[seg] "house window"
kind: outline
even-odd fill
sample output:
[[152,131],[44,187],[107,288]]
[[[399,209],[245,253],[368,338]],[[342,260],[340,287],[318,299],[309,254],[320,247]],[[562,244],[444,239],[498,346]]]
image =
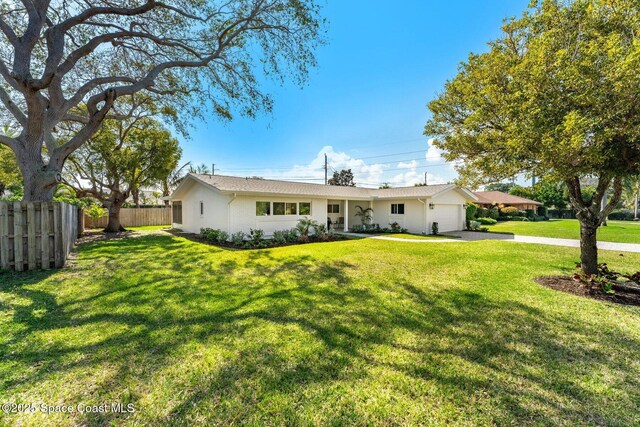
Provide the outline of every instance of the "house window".
[[172,204],[172,222],[178,224],[182,224],[182,205],[180,201],[173,201]]
[[297,213],[297,203],[285,203],[285,214],[288,215],[296,215]]
[[203,216],[204,214],[204,205],[203,201],[200,201],[200,215]]
[[273,202],[273,215],[297,215],[297,203],[281,202]]
[[269,216],[271,213],[271,209],[270,202],[261,201],[257,201],[256,204],[256,216]]
[[340,213],[339,211],[340,205],[338,204],[329,204],[328,207],[328,213]]
[[391,214],[395,214],[402,215],[405,213],[404,207],[405,207],[404,203],[400,204],[391,204]]
[[311,213],[311,203],[309,202],[300,202],[299,205],[299,214],[302,215],[310,215]]
[[285,215],[285,203],[283,202],[274,202],[273,205],[273,214],[276,215]]

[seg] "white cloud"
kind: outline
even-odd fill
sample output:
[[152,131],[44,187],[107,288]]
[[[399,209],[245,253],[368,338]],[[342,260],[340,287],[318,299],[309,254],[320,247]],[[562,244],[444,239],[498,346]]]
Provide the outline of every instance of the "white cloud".
[[433,145],[433,144],[435,140],[434,138],[430,138],[427,142],[428,148],[425,155],[425,159],[429,162],[435,162],[444,161],[443,157],[442,156],[442,150],[441,150]]
[[[404,162],[399,162],[395,165],[387,163],[376,163],[368,164],[364,160],[355,158],[345,152],[335,151],[332,146],[324,146],[309,163],[296,165],[287,170],[265,170],[255,175],[276,179],[285,179],[318,183],[322,183],[324,179],[324,155],[327,155],[329,167],[328,177],[332,176],[333,170],[352,169],[357,186],[376,187],[383,183],[388,183],[394,186],[412,186],[417,183],[424,183],[424,171],[419,170],[419,161],[415,160]],[[446,183],[448,179],[428,172],[428,184]],[[430,146],[426,153],[427,158],[431,149],[438,150]],[[399,169],[403,172],[391,175]]]

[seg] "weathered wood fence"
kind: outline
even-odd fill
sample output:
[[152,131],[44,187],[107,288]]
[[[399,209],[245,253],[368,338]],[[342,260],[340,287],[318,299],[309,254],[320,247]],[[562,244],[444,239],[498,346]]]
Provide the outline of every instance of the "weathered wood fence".
[[[122,208],[120,212],[120,221],[123,227],[147,226],[160,225],[167,225],[171,224],[171,207],[159,207],[157,208]],[[108,222],[108,217],[104,217],[95,219],[85,215],[84,220],[85,228],[105,228]]]
[[0,202],[0,269],[12,269],[18,271],[45,269],[63,266],[78,236],[78,208],[69,204],[57,202]]

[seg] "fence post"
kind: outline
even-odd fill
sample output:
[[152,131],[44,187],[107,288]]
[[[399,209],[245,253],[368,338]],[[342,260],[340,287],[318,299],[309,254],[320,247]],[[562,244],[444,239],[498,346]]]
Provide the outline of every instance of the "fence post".
[[23,227],[24,221],[22,211],[22,202],[14,202],[14,209],[13,213],[14,221],[14,269],[17,271],[24,271],[24,251],[23,247],[24,243],[23,240]]
[[4,269],[6,270],[10,268],[9,261],[9,238],[8,234],[9,228],[8,207],[7,203],[0,202],[0,269]]

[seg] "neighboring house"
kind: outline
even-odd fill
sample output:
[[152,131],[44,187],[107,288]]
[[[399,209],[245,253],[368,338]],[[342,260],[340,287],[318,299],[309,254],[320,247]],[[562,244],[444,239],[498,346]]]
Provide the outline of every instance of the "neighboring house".
[[478,200],[476,196],[470,191],[452,184],[382,189],[371,189],[356,187],[345,187],[295,182],[214,175],[188,174],[169,198],[172,204],[173,227],[197,234],[203,226],[234,233],[240,231],[247,233],[251,228],[264,230],[265,234],[270,235],[275,231],[293,228],[301,218],[308,217],[321,223],[331,223],[333,229],[348,231],[353,225],[361,223],[356,206],[373,209],[372,222],[384,227],[394,222],[414,233],[431,233],[432,222],[438,222],[440,231],[462,230],[465,220],[465,203]]
[[485,207],[489,207],[496,205],[507,207],[515,207],[520,210],[537,209],[537,207],[542,205],[542,203],[532,200],[512,195],[498,191],[481,191],[473,193],[479,198],[473,203]]

